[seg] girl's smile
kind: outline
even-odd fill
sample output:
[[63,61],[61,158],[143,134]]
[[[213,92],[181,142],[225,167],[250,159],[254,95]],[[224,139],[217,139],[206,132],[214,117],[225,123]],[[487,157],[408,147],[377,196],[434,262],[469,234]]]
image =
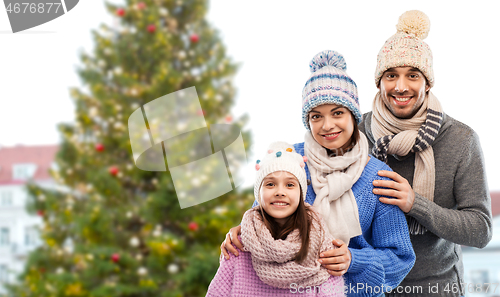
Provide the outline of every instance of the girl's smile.
[[281,225],[285,223],[289,216],[291,216],[296,210],[299,204],[299,200],[301,199],[300,186],[296,177],[288,171],[276,171],[266,176],[263,180],[260,190],[260,194],[261,205],[265,212],[275,219],[276,222]]

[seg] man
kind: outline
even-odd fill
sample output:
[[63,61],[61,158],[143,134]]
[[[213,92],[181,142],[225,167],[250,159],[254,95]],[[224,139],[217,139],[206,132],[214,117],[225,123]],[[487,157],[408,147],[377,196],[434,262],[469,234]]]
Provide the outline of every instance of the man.
[[430,91],[434,84],[431,49],[423,40],[428,34],[430,22],[425,14],[419,11],[408,11],[400,17],[397,27],[398,32],[386,41],[378,55],[375,79],[379,91],[374,100],[373,111],[364,115],[360,128],[369,140],[370,149],[375,157],[385,161],[395,172],[380,171],[378,175],[389,177],[394,181],[374,181],[374,193],[385,196],[379,200],[384,203],[396,205],[406,214],[412,243],[416,254],[416,263],[403,282],[388,295],[421,296],[463,296],[466,290],[463,276],[464,272],[460,244],[480,248],[485,247],[492,237],[491,202],[486,180],[483,155],[477,134],[469,127],[444,113],[438,100]]

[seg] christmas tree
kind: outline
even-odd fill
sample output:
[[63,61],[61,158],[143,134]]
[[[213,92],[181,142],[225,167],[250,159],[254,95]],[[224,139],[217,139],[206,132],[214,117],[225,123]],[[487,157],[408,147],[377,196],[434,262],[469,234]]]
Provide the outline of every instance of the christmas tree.
[[[230,123],[242,128],[247,118],[233,119],[230,113],[235,93],[231,80],[238,67],[227,57],[218,33],[205,19],[208,4],[206,0],[126,0],[123,5],[105,3],[107,8],[116,18],[116,26],[103,25],[92,33],[95,43],[92,53],[82,53],[78,72],[84,87],[70,90],[77,110],[75,122],[59,125],[62,141],[56,160],[57,166],[50,171],[58,187],[48,189],[32,184],[27,185],[31,196],[28,207],[30,212],[43,217],[44,224],[40,231],[43,244],[29,255],[24,270],[17,283],[8,286],[9,294],[16,297],[87,296],[97,297],[168,296],[204,296],[209,284],[219,265],[220,244],[229,228],[239,224],[242,214],[252,203],[252,192],[234,190],[208,202],[182,209],[169,171],[147,171],[136,168],[126,121],[132,113],[146,104],[164,95],[194,86],[199,96],[203,115],[207,124]],[[246,147],[250,141],[248,132],[242,132]]]

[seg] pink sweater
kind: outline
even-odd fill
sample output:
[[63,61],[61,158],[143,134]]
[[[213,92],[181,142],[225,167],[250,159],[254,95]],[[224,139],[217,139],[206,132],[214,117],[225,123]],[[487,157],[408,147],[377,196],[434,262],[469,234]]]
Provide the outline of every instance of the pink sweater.
[[230,259],[226,261],[223,257],[219,268],[208,289],[206,297],[263,297],[268,296],[272,297],[293,296],[310,297],[314,296],[327,297],[336,297],[345,296],[344,291],[344,282],[342,277],[338,277],[330,276],[325,283],[320,286],[314,287],[299,287],[291,284],[290,289],[281,289],[267,285],[259,279],[252,265],[252,260],[249,252],[243,252],[238,249],[239,254],[238,258],[229,252]]

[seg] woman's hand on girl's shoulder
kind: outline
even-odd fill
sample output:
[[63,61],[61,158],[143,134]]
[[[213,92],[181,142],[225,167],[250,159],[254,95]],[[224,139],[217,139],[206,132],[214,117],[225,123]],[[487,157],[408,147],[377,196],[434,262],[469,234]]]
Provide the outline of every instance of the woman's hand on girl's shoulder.
[[229,255],[228,251],[237,256],[239,255],[238,251],[234,248],[233,244],[238,248],[243,251],[243,246],[241,242],[239,241],[238,237],[241,233],[241,226],[237,226],[230,229],[221,245],[221,251],[225,258],[225,259],[229,259]]
[[320,254],[320,262],[324,268],[328,269],[329,274],[336,276],[340,276],[346,273],[350,265],[351,259],[351,254],[346,244],[342,240],[338,239],[334,239],[332,242],[337,248],[324,252]]

